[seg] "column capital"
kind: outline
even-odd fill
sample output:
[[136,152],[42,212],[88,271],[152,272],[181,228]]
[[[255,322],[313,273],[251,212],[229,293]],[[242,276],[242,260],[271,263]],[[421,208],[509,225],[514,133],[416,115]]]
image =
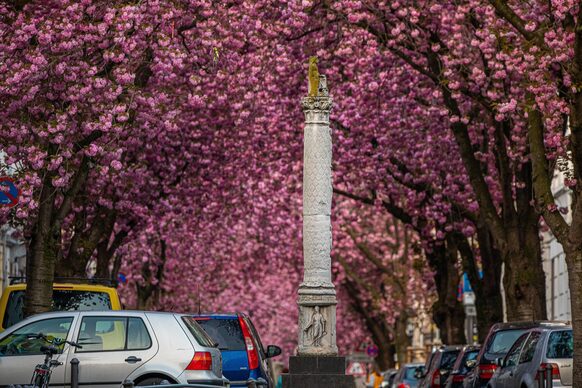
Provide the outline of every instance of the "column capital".
[[333,103],[333,99],[329,96],[329,92],[327,86],[326,75],[319,75],[319,83],[318,92],[316,96],[307,96],[302,98],[301,103],[303,111],[307,114],[308,112],[325,113],[329,114],[332,108]]

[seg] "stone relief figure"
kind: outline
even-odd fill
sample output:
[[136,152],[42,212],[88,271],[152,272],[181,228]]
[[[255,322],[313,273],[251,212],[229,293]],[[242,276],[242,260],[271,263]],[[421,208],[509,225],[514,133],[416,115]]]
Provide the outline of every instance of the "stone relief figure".
[[318,347],[323,345],[321,342],[323,337],[327,334],[326,329],[326,321],[324,315],[320,313],[320,309],[319,306],[314,306],[314,311],[307,326],[303,328],[303,329],[307,336],[307,338],[311,340],[311,344]]

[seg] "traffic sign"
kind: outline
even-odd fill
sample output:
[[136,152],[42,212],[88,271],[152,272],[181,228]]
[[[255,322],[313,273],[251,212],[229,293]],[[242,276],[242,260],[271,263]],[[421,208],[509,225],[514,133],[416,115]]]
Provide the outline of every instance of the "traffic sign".
[[379,350],[377,346],[373,344],[369,346],[368,346],[366,350],[367,355],[371,357],[377,357],[379,353]]
[[346,374],[356,376],[366,376],[366,369],[364,365],[362,363],[358,362],[351,362],[348,366],[346,372]]
[[11,178],[7,177],[0,177],[0,205],[11,207],[16,205],[18,203],[18,199],[20,192],[16,186]]

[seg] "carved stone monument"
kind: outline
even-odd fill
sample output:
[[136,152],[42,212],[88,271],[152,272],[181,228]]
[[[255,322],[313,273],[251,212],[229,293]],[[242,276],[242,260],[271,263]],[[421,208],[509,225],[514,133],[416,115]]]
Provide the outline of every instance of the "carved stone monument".
[[290,373],[283,378],[284,388],[333,387],[354,387],[353,377],[345,375],[345,357],[338,357],[338,349],[336,343],[336,293],[331,277],[331,259],[330,254],[332,245],[331,222],[332,182],[332,140],[329,118],[333,100],[329,95],[325,76],[319,74],[317,68],[317,58],[310,58],[308,96],[303,98],[301,102],[305,117],[304,143],[303,208],[303,234],[304,278],[298,290],[299,322],[299,332],[298,355],[290,358]]

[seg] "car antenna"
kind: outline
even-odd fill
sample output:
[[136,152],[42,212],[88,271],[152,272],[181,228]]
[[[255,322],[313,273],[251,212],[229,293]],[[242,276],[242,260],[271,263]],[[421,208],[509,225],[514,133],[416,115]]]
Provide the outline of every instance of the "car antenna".
[[198,290],[198,315],[202,314],[201,313],[201,302],[200,287],[200,283],[197,284]]

